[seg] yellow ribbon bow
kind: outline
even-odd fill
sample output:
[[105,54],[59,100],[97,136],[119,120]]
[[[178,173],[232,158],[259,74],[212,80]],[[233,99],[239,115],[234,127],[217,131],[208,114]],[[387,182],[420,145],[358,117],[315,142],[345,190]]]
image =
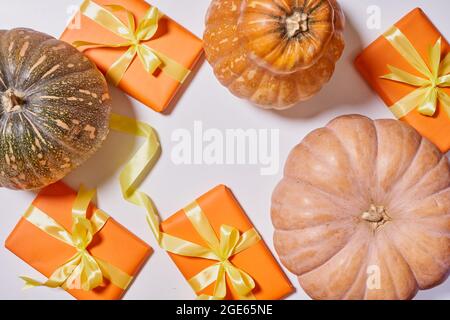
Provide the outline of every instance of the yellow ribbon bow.
[[[80,12],[84,15],[120,37],[126,40],[124,43],[106,43],[108,44],[84,41],[76,41],[72,44],[76,47],[89,46],[112,48],[129,48],[109,69],[106,75],[117,87],[125,73],[137,55],[146,71],[151,75],[159,68],[174,79],[181,83],[188,77],[190,70],[186,68],[163,53],[148,46],[142,43],[151,40],[155,35],[158,29],[158,23],[160,16],[158,9],[152,6],[146,13],[136,27],[135,16],[125,8],[119,5],[110,5],[106,6],[110,11],[90,0],[85,0],[80,7]],[[126,13],[128,22],[128,27],[117,17],[112,13],[122,11]]]
[[257,243],[261,239],[256,230],[252,228],[241,235],[237,229],[223,224],[220,229],[220,239],[218,239],[207,218],[198,204],[194,201],[184,209],[188,218],[198,233],[209,247],[204,247],[200,245],[175,237],[162,232],[161,245],[162,248],[172,253],[184,256],[208,259],[218,261],[218,262],[205,269],[190,279],[189,283],[195,292],[199,292],[215,282],[215,284],[213,296],[201,295],[197,298],[212,300],[225,298],[227,291],[226,277],[227,275],[235,291],[241,299],[254,299],[252,291],[255,287],[255,283],[251,276],[242,270],[233,265],[229,260],[233,256],[247,249]]
[[395,26],[383,35],[391,44],[412,67],[419,72],[423,76],[417,76],[401,69],[388,65],[391,73],[381,78],[407,84],[418,88],[394,104],[390,109],[395,116],[399,119],[405,116],[417,108],[420,113],[426,116],[433,116],[437,109],[438,100],[450,118],[450,96],[442,89],[450,86],[450,52],[441,62],[441,51],[442,41],[441,37],[429,51],[429,67],[406,36]]
[[53,219],[36,207],[31,206],[25,214],[25,219],[49,235],[75,248],[78,251],[61,266],[55,270],[46,282],[40,282],[28,277],[21,277],[25,282],[25,288],[40,286],[44,286],[52,288],[61,287],[65,289],[80,289],[88,291],[102,285],[104,277],[108,279],[119,288],[126,289],[132,280],[132,277],[116,267],[105,261],[97,257],[93,257],[87,249],[92,240],[94,235],[104,226],[109,217],[107,214],[97,209],[90,220],[86,218],[86,214],[89,204],[96,191],[88,191],[82,186],[73,205],[72,214],[72,234],[67,231]]

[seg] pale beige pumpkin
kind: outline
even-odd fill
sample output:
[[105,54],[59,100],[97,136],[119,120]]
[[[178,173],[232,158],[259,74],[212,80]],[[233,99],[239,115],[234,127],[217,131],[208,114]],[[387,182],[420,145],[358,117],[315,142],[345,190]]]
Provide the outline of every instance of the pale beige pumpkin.
[[204,35],[204,43],[207,59],[213,67],[218,80],[238,97],[247,99],[265,108],[284,109],[310,98],[317,93],[333,74],[336,62],[340,57],[344,48],[343,30],[344,26],[344,17],[336,0],[213,0],[206,18],[206,27]]
[[8,31],[0,30],[0,186],[15,189],[34,189],[43,187],[59,180],[90,157],[100,146],[107,135],[111,103],[106,82],[103,76],[92,62],[72,46],[45,34],[29,29],[20,28]]
[[272,201],[272,220],[275,227],[274,241],[276,250],[283,264],[296,275],[305,292],[315,299],[408,299],[414,297],[418,289],[426,289],[436,286],[446,279],[450,270],[450,170],[448,159],[431,143],[405,123],[393,120],[381,120],[373,121],[363,116],[344,116],[334,120],[328,125],[309,134],[291,153],[285,166],[284,177],[274,191]]

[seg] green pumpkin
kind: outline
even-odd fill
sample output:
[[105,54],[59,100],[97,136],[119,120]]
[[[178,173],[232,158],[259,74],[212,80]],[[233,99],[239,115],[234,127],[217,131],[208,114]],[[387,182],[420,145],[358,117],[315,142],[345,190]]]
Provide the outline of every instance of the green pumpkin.
[[90,157],[101,145],[108,133],[108,126],[111,109],[111,103],[107,85],[104,77],[90,60],[72,46],[48,35],[29,29],[19,28],[7,31],[0,30],[0,186],[13,189],[35,189],[43,187],[59,180]]

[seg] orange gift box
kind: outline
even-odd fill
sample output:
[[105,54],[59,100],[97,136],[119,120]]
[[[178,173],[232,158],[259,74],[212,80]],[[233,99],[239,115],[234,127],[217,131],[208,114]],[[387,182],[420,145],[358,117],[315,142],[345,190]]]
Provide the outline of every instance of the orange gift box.
[[[58,268],[74,255],[76,249],[46,233],[22,217],[6,241],[5,247],[28,264],[48,278]],[[94,257],[99,258],[113,265],[132,277],[136,275],[149,257],[152,251],[149,246],[110,217],[102,229],[95,234],[93,240],[87,248],[88,252]],[[58,182],[42,190],[32,204],[55,220],[67,230],[71,230],[72,222],[72,207],[77,194],[63,183]],[[126,291],[104,279],[103,284],[91,291],[86,291],[79,289],[66,289],[69,293],[77,299],[86,300],[105,300],[120,299]],[[91,204],[87,212],[87,218],[90,218],[97,208]]]
[[[119,88],[146,105],[159,112],[166,110],[182,85],[180,82],[158,69],[152,74],[148,73],[144,68],[139,58],[136,56],[119,83]],[[203,49],[201,40],[164,14],[159,20],[157,33],[148,41],[141,42],[150,48],[162,53],[191,71],[202,55]],[[123,43],[125,40],[79,12],[73,19],[62,35],[60,39],[72,44],[76,41],[84,41],[113,44]],[[116,61],[126,52],[128,48],[88,48],[81,49],[98,67],[105,74]],[[135,17],[136,25],[151,7],[147,2],[140,0],[96,0],[92,2],[102,6],[115,5],[121,5],[131,12]],[[118,11],[112,13],[128,26],[126,13]]]
[[[410,85],[380,78],[390,73],[388,65],[390,65],[415,75],[423,77],[417,70],[410,65],[386,38],[382,36],[365,49],[355,60],[355,64],[357,68],[362,75],[388,106],[392,106],[418,88]],[[416,8],[394,25],[406,36],[429,67],[429,50],[441,37],[442,41],[441,51],[443,58],[450,50],[448,42],[420,8]],[[438,102],[436,113],[432,116],[426,116],[422,114],[416,109],[400,119],[406,122],[416,129],[420,134],[427,138],[439,147],[442,152],[447,152],[450,148],[450,119],[448,114],[444,111],[440,102]],[[449,88],[442,88],[443,91],[450,94]]]
[[[259,300],[270,300],[281,299],[295,290],[266,245],[261,239],[260,241],[245,250],[232,256],[229,260],[233,265],[250,275],[253,279],[256,285],[252,292],[255,298]],[[236,228],[242,233],[253,228],[252,224],[230,190],[221,184],[196,200],[217,235],[222,225],[228,225]],[[207,246],[187,217],[184,210],[180,210],[161,224],[162,231],[168,234],[203,246]],[[187,281],[206,268],[214,264],[214,261],[195,257],[189,257],[168,253]],[[225,298],[229,300],[239,298],[237,294],[233,289],[227,276],[227,294]],[[214,283],[196,294],[213,295]]]

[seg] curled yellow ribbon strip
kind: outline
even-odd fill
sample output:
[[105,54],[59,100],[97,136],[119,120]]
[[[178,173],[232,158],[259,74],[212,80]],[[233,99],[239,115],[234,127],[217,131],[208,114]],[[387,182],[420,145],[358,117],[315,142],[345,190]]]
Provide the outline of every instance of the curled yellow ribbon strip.
[[407,37],[398,28],[394,26],[383,35],[391,44],[412,67],[419,72],[423,76],[417,76],[388,64],[388,67],[391,73],[381,78],[407,84],[418,88],[390,107],[391,112],[399,119],[405,116],[417,108],[420,113],[426,116],[433,116],[437,109],[438,100],[450,118],[450,96],[442,89],[450,86],[450,52],[441,62],[441,51],[442,41],[441,37],[429,51],[429,67]]
[[140,206],[146,209],[147,213],[146,219],[156,239],[159,243],[161,237],[160,232],[158,214],[153,202],[147,194],[138,190],[138,185],[145,176],[146,172],[154,165],[161,151],[159,141],[157,135],[151,126],[145,123],[137,121],[133,119],[112,113],[110,121],[110,128],[117,131],[131,135],[145,138],[146,140],[133,157],[125,166],[120,175],[119,179],[123,196],[126,200],[135,205]]
[[204,247],[200,245],[175,237],[165,233],[161,233],[161,247],[166,250],[172,253],[184,256],[208,259],[218,261],[218,262],[205,269],[190,279],[189,283],[195,292],[199,292],[215,282],[214,292],[212,296],[206,295],[201,295],[197,298],[204,300],[211,300],[224,299],[227,293],[226,276],[228,276],[232,286],[240,299],[255,299],[252,293],[255,283],[251,276],[242,270],[234,266],[229,260],[233,256],[243,251],[256,244],[261,238],[255,229],[251,229],[241,235],[237,229],[223,224],[220,229],[220,239],[218,239],[206,216],[196,201],[184,208],[184,210],[188,218],[198,233],[209,247]]
[[21,277],[25,282],[25,288],[40,286],[44,286],[52,288],[61,287],[67,289],[80,289],[89,291],[103,284],[103,278],[109,279],[113,284],[122,289],[126,289],[132,280],[132,277],[116,267],[105,261],[90,254],[87,249],[95,234],[102,229],[109,217],[107,214],[97,209],[90,220],[86,218],[86,214],[89,204],[95,193],[95,190],[88,191],[82,186],[73,205],[72,214],[72,233],[70,233],[48,215],[36,207],[31,206],[24,215],[25,219],[49,235],[75,248],[77,252],[61,266],[55,270],[46,282],[40,282],[28,277]]
[[[106,75],[117,87],[125,73],[137,55],[146,71],[151,75],[159,68],[164,72],[177,81],[183,83],[191,71],[161,52],[141,43],[152,39],[158,30],[158,22],[160,18],[160,13],[156,7],[151,7],[146,13],[136,28],[135,18],[133,14],[125,8],[119,5],[110,5],[106,6],[110,11],[95,3],[89,0],[85,0],[80,7],[80,12],[84,15],[120,37],[126,40],[124,43],[100,43],[84,41],[76,41],[72,44],[76,47],[88,46],[112,48],[128,48],[127,52],[120,57],[109,69]],[[126,13],[128,22],[128,27],[112,13],[122,11]]]

